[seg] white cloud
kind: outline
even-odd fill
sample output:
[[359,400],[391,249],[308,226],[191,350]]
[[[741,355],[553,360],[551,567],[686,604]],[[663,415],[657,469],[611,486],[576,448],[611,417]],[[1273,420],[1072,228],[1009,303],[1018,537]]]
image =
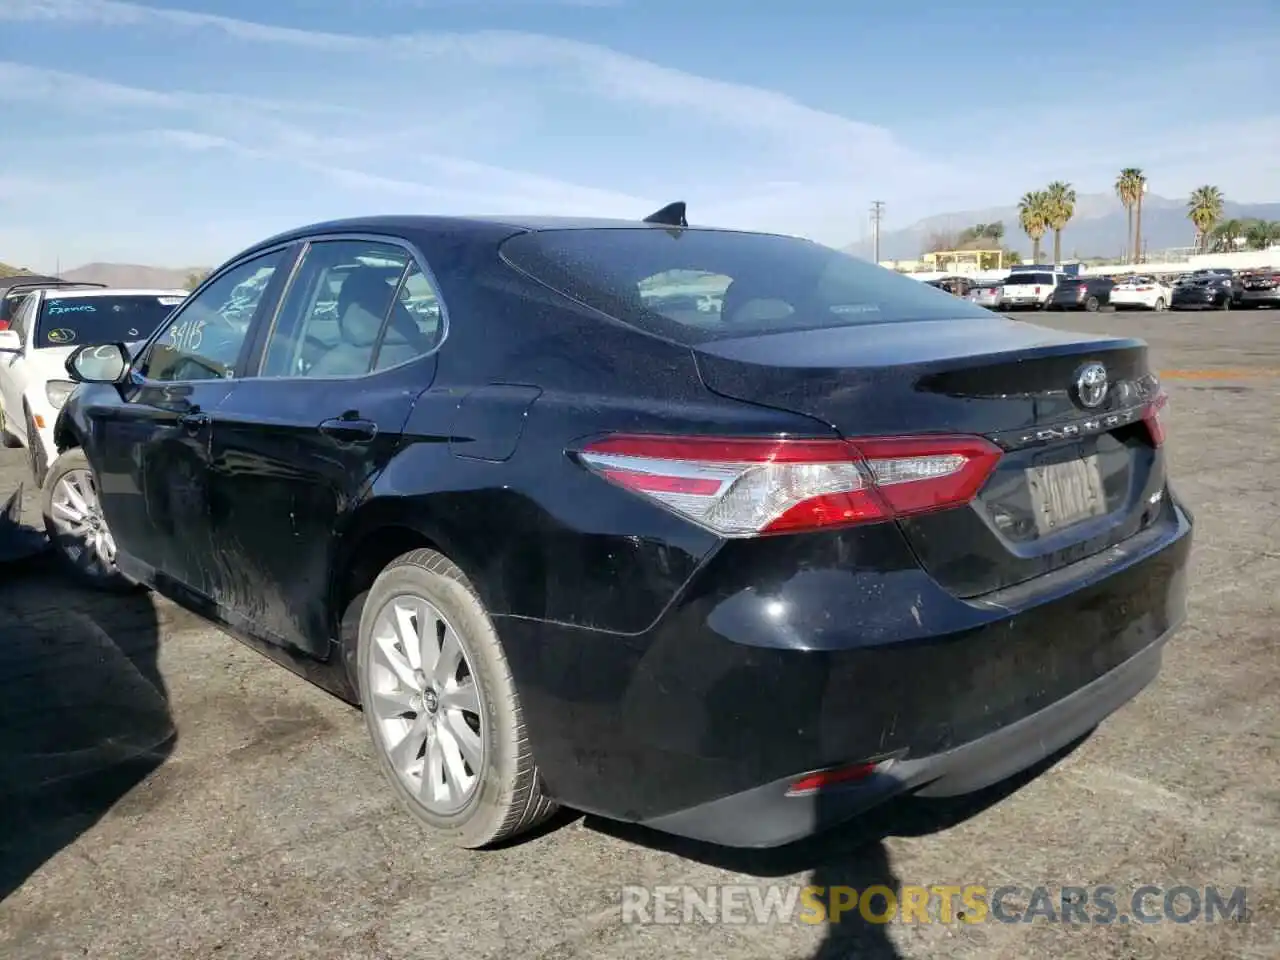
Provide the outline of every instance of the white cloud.
[[554,36],[503,31],[395,35],[391,37],[368,37],[275,26],[210,14],[166,8],[140,6],[113,0],[13,0],[0,10],[0,19],[45,18],[116,25],[166,24],[190,28],[213,28],[241,40],[285,44],[334,52],[358,52],[416,60],[460,58],[495,67],[540,67],[571,70],[596,86],[593,92],[606,93],[621,101],[682,109],[741,127],[791,135],[802,129],[818,145],[842,144],[849,147],[906,153],[888,130],[808,107],[775,91],[721,81],[671,68],[601,46]]
[[[88,23],[217,31],[241,41],[351,56],[364,55],[381,64],[395,61],[427,78],[450,77],[449,66],[461,64],[470,69],[550,73],[561,92],[567,89],[610,101],[625,109],[659,112],[695,130],[709,125],[752,140],[742,156],[761,157],[762,181],[799,178],[827,192],[817,211],[786,207],[793,228],[800,228],[807,213],[851,212],[895,182],[915,192],[922,182],[940,186],[960,183],[969,173],[911,151],[885,129],[815,109],[774,91],[702,77],[596,45],[559,37],[503,31],[467,33],[424,33],[379,37],[308,31],[189,11],[144,7],[112,0],[13,0],[0,11],[0,18],[45,18]],[[720,179],[739,182],[746,192],[757,189],[753,182],[742,182],[745,164],[736,160]],[[680,157],[658,158],[658,163],[668,167]],[[588,142],[590,130],[582,130],[578,142]],[[866,197],[851,195],[859,188],[870,191]]]
[[109,109],[200,110],[255,111],[270,114],[351,114],[351,110],[334,105],[308,101],[276,100],[244,96],[141,89],[84,75],[0,60],[0,101],[32,102],[53,104],[63,109],[97,111]]
[[[947,150],[928,157],[885,128],[820,110],[776,91],[702,76],[576,39],[503,30],[365,35],[315,31],[111,0],[0,0],[0,18],[105,35],[108,29],[129,33],[129,44],[154,42],[158,51],[191,50],[184,89],[152,88],[0,61],[0,100],[25,100],[76,113],[86,142],[109,135],[86,120],[98,113],[115,118],[120,156],[132,149],[157,171],[164,162],[171,176],[199,167],[201,183],[219,183],[220,163],[234,169],[266,218],[390,210],[637,215],[676,197],[689,201],[693,221],[804,234],[842,245],[865,233],[870,200],[887,200],[891,221],[900,224],[940,209],[1005,202],[1050,179],[1072,180],[1080,191],[1107,190],[1121,161],[1140,164],[1175,196],[1189,180],[1240,178],[1238,188],[1273,193],[1278,184],[1257,159],[1274,153],[1279,121],[1262,115],[1230,136],[1187,136],[1175,128],[1143,130],[1126,142],[996,142],[987,131],[947,142]],[[174,188],[169,196],[213,210],[220,194]],[[446,5],[464,0],[367,0],[380,7]],[[594,0],[505,0],[481,5],[583,3]],[[238,213],[233,202],[214,212],[220,224]],[[368,17],[369,30],[409,17]]]
[[[367,172],[332,159],[358,160],[362,155],[377,154],[386,142],[319,133],[281,121],[276,114],[286,108],[282,103],[179,91],[153,91],[62,72],[45,70],[0,61],[0,99],[19,98],[98,115],[104,110],[132,113],[147,121],[160,113],[185,114],[188,120],[205,128],[145,126],[117,135],[117,144],[131,143],[137,150],[156,143],[195,152],[223,151],[318,173],[344,186],[388,194],[447,202],[456,213],[459,201],[479,202],[494,212],[531,213],[552,210],[584,215],[605,208],[617,213],[644,211],[648,202],[623,193],[594,188],[423,149],[422,143],[410,144],[413,164],[430,175],[419,181]],[[249,134],[240,137],[228,129]],[[254,107],[266,115],[253,115]]]

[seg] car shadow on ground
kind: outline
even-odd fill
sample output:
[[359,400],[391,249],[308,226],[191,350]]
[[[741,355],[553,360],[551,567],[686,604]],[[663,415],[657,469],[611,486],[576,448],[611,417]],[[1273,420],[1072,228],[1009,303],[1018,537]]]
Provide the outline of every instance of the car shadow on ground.
[[167,758],[177,738],[165,688],[157,668],[158,621],[148,593],[109,594],[78,587],[58,572],[48,552],[0,561],[0,902],[14,892],[44,863],[94,825],[121,798]]
[[[887,837],[920,837],[939,833],[981,814],[1007,798],[1066,758],[1088,739],[1088,733],[1028,769],[986,789],[959,797],[943,799],[903,797],[808,839],[777,848],[760,850],[721,847],[659,833],[633,824],[625,824],[588,816],[584,824],[598,832],[767,882],[806,873],[810,876],[799,883],[823,888],[822,901],[830,906],[833,887],[856,891],[859,897],[870,887],[884,888],[899,902],[904,881],[894,873],[884,841]],[[902,956],[889,936],[889,925],[864,919],[855,905],[836,921],[825,917],[825,936],[811,960],[891,960]],[[912,877],[906,883],[928,885],[934,883],[981,883],[986,878],[938,878]],[[877,893],[871,905],[871,914],[882,916],[888,911],[884,893]]]

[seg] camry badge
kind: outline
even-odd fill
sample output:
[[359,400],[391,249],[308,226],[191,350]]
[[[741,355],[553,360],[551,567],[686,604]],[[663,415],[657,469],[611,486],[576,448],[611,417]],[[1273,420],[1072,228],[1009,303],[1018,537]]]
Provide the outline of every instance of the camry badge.
[[1100,362],[1089,362],[1080,368],[1076,376],[1075,385],[1075,391],[1079,402],[1083,407],[1092,409],[1100,406],[1106,397],[1108,390],[1108,378],[1106,368]]

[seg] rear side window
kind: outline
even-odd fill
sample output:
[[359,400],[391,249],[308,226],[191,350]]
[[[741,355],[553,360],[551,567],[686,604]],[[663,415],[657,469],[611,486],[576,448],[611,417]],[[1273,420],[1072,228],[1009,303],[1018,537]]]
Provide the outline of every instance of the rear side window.
[[440,333],[440,305],[433,286],[405,248],[390,242],[339,239],[313,241],[306,251],[281,308],[267,346],[261,374],[270,377],[351,378],[404,363],[430,352],[437,345]]
[[991,317],[986,311],[921,282],[812,242],[793,238],[725,231],[648,228],[604,228],[538,231],[513,237],[504,244],[501,252],[510,263],[555,290],[646,331],[686,344],[794,330],[846,327],[889,322]]

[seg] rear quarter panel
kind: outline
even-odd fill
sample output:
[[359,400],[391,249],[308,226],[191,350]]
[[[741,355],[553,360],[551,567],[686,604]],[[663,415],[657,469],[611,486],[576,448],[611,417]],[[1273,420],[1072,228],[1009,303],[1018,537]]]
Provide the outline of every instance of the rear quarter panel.
[[[407,422],[401,446],[345,535],[355,540],[385,526],[409,525],[432,541],[469,575],[491,614],[554,621],[624,634],[648,628],[721,540],[713,534],[585,471],[568,452],[587,439],[609,432],[776,434],[790,432],[829,437],[833,431],[811,419],[717,396],[702,385],[690,349],[639,332],[523,278],[501,263],[477,268],[468,283],[444,268],[441,282],[450,314],[450,335],[440,351],[436,380],[417,400]],[[507,394],[527,405],[516,441],[500,443],[502,457],[468,455],[490,426],[465,410],[468,395],[501,395],[494,385],[527,387]],[[494,428],[510,440],[509,410],[498,408]]]

